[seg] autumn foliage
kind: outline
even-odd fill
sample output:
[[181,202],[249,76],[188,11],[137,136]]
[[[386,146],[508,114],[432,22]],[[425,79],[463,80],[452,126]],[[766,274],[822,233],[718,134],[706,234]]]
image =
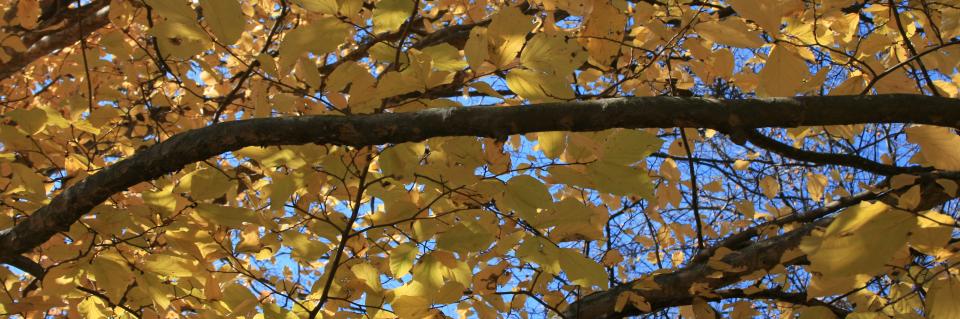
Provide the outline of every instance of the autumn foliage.
[[519,0],[0,0],[0,275],[0,317],[205,318],[617,318],[636,316],[655,318],[960,318],[960,244],[957,200],[960,177],[960,2],[953,0]]

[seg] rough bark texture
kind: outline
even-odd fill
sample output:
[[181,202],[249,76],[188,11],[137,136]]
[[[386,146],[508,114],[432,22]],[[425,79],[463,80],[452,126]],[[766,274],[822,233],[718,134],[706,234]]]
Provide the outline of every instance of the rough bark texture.
[[[654,275],[653,279],[659,287],[658,289],[638,289],[634,287],[640,280],[631,282],[587,296],[569,307],[564,315],[568,318],[590,318],[601,319],[620,318],[658,311],[670,307],[690,304],[695,296],[710,299],[710,295],[700,296],[690,288],[701,285],[700,291],[710,291],[742,281],[742,277],[771,269],[778,265],[795,265],[807,261],[801,253],[788,253],[798,247],[802,238],[818,227],[826,227],[833,221],[833,217],[824,217],[815,221],[803,224],[793,230],[778,236],[758,241],[725,256],[719,260],[737,270],[733,271],[723,271],[713,268],[706,262],[693,262],[686,266],[664,274]],[[918,206],[917,210],[927,210],[946,202],[950,198],[930,175],[919,181],[922,191],[921,202]],[[615,307],[617,296],[625,291],[631,291],[645,298],[652,308],[648,311],[642,311],[629,304],[618,312]],[[899,197],[907,188],[878,195],[875,199],[895,206]],[[820,208],[807,213],[797,214],[790,216],[821,215]],[[862,197],[870,195],[858,195],[852,197]]]
[[432,109],[417,112],[346,116],[311,116],[255,119],[229,122],[181,133],[115,164],[64,190],[48,204],[11,229],[0,231],[0,260],[26,252],[46,241],[57,232],[66,230],[82,216],[111,196],[139,183],[176,171],[188,164],[247,146],[292,145],[311,143],[359,146],[416,141],[443,136],[468,136],[497,137],[541,131],[595,131],[612,128],[645,128],[690,127],[712,128],[733,134],[757,127],[785,127],[844,124],[905,122],[960,127],[960,100],[916,95],[879,95],[875,96],[837,96],[728,100],[699,98],[655,97],[618,98],[590,101],[551,103],[513,107],[476,107]]
[[[502,137],[514,134],[547,131],[595,131],[613,128],[647,128],[690,127],[713,128],[735,136],[746,136],[746,130],[762,127],[785,127],[866,123],[919,123],[960,128],[960,100],[916,95],[879,95],[875,96],[837,96],[731,100],[696,98],[654,97],[617,98],[590,101],[551,103],[513,107],[472,107],[424,110],[418,112],[347,116],[313,116],[255,119],[222,123],[176,135],[98,172],[61,192],[49,203],[10,229],[0,231],[0,259],[8,262],[43,243],[59,231],[65,231],[82,216],[111,196],[141,182],[148,181],[178,170],[188,164],[248,146],[290,145],[311,143],[361,146],[418,141],[433,137],[452,136]],[[724,263],[744,269],[717,276],[708,276],[717,272],[705,263],[698,263],[655,278],[661,289],[642,293],[655,309],[688,303],[693,296],[689,289],[694,283],[704,283],[716,288],[736,282],[742,276],[780,264],[783,254],[797,244],[802,237],[815,227],[828,224],[830,219],[821,219],[780,236],[752,243],[723,258]],[[615,318],[638,312],[629,307],[622,312],[614,312],[612,305],[618,293],[631,288],[627,285],[588,297],[571,307],[571,311],[597,318]]]
[[0,65],[0,80],[4,80],[20,71],[34,61],[42,57],[47,56],[52,52],[69,46],[86,37],[109,23],[109,0],[97,0],[78,9],[66,10],[60,10],[54,15],[46,18],[41,24],[54,24],[59,26],[52,29],[29,31],[19,34],[28,50],[21,52],[8,51],[12,59]]

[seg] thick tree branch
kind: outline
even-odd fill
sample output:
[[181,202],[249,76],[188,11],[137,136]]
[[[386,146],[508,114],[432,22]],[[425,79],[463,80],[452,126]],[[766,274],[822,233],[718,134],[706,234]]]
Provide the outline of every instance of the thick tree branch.
[[[813,222],[807,223],[781,235],[755,242],[720,258],[721,262],[729,266],[722,270],[711,268],[707,262],[693,262],[672,272],[654,275],[653,280],[657,287],[653,288],[634,287],[643,280],[633,281],[609,290],[590,295],[574,303],[565,311],[569,314],[578,313],[585,318],[620,318],[638,315],[644,312],[629,305],[619,312],[615,310],[616,300],[620,293],[631,291],[641,296],[652,306],[647,313],[670,307],[690,304],[694,297],[699,297],[691,288],[697,285],[704,291],[717,289],[742,281],[742,277],[771,269],[778,265],[796,265],[806,260],[805,255],[789,253],[796,250],[802,239],[814,229],[827,226],[833,221],[833,217],[825,217]],[[927,175],[920,178],[921,194],[921,201],[916,210],[927,210],[951,199],[935,181],[936,177],[932,175]],[[875,199],[895,206],[899,197],[907,188],[902,188],[882,195]],[[820,214],[817,212],[800,214],[805,215]]]
[[28,50],[10,54],[12,59],[0,65],[0,80],[3,80],[20,71],[35,60],[48,55],[52,52],[71,45],[108,24],[109,20],[109,0],[96,0],[89,4],[77,9],[59,11],[56,17],[50,18],[63,20],[62,27],[52,32],[30,31],[20,36]]
[[874,96],[831,96],[734,100],[668,97],[639,97],[551,103],[512,107],[471,107],[422,110],[418,112],[347,116],[311,116],[255,119],[222,123],[182,133],[143,150],[83,180],[61,192],[47,204],[11,229],[0,231],[0,261],[24,253],[38,246],[60,231],[65,231],[82,216],[111,196],[139,183],[176,171],[188,164],[248,146],[293,145],[312,143],[363,146],[418,141],[433,137],[453,136],[503,137],[508,135],[547,131],[595,131],[613,128],[699,127],[728,131],[767,127],[785,127],[866,123],[919,123],[960,128],[960,99],[915,95],[878,95]]

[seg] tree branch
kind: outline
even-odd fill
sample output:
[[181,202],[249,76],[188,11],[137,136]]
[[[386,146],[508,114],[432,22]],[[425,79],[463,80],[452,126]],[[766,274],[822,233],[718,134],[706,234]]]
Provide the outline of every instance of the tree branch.
[[64,20],[63,27],[51,33],[44,31],[30,31],[20,35],[27,49],[26,51],[12,53],[10,61],[0,64],[0,80],[6,79],[18,72],[34,61],[55,51],[76,43],[80,38],[85,38],[90,34],[107,25],[110,21],[108,16],[110,0],[97,0],[81,8],[59,11],[57,14],[63,17],[52,17],[51,20]]
[[[620,318],[658,311],[665,308],[690,304],[694,297],[699,297],[691,289],[696,284],[707,290],[716,289],[742,281],[741,277],[760,271],[768,270],[778,265],[795,265],[807,260],[801,253],[784,260],[786,253],[797,248],[803,238],[814,229],[827,226],[833,221],[833,217],[825,217],[813,222],[807,223],[781,235],[755,242],[720,258],[723,263],[730,266],[726,270],[712,269],[707,262],[694,262],[669,273],[654,275],[653,280],[657,287],[645,289],[634,286],[643,281],[638,280],[604,291],[590,295],[576,302],[566,309],[566,313],[580,313],[583,317],[604,319],[613,318]],[[925,175],[918,182],[921,187],[921,201],[917,210],[927,210],[951,199],[935,181],[936,177],[932,175]],[[651,310],[644,312],[629,305],[619,312],[615,310],[616,299],[622,292],[631,291],[643,297],[651,306]],[[907,188],[903,188],[882,195],[876,199],[891,205],[895,205],[899,197]]]
[[902,167],[880,163],[857,155],[847,154],[825,153],[804,150],[795,148],[789,145],[785,144],[751,129],[743,132],[744,137],[751,143],[762,148],[792,159],[796,160],[822,164],[828,164],[844,166],[855,168],[865,171],[887,176],[902,174],[916,174],[930,171],[932,169],[918,166]]
[[453,136],[503,137],[508,135],[547,131],[595,131],[613,128],[699,127],[728,131],[766,127],[783,127],[869,123],[919,123],[960,128],[960,100],[940,97],[895,94],[870,96],[831,96],[730,100],[670,97],[666,96],[618,98],[573,102],[562,102],[510,107],[477,107],[430,109],[416,112],[345,116],[310,116],[254,119],[221,123],[175,135],[163,142],[147,148],[83,180],[59,193],[46,205],[12,228],[0,232],[0,261],[24,253],[40,245],[58,232],[67,230],[74,222],[111,196],[132,186],[176,171],[188,164],[248,146],[295,145],[311,143],[362,146],[419,141],[432,137]]

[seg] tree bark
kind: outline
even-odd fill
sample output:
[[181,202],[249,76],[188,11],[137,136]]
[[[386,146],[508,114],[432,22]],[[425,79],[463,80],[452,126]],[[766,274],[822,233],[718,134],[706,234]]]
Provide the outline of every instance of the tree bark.
[[654,97],[636,97],[549,103],[510,107],[481,106],[425,110],[416,112],[345,116],[309,116],[253,119],[221,123],[178,134],[114,164],[60,192],[50,202],[10,229],[0,231],[0,261],[30,251],[61,231],[65,231],[82,216],[111,196],[141,182],[148,181],[176,171],[188,164],[248,146],[294,145],[311,143],[362,146],[419,141],[432,137],[455,136],[497,137],[543,131],[596,131],[613,128],[647,128],[692,127],[716,129],[736,137],[745,135],[744,130],[765,127],[785,127],[871,123],[917,123],[960,128],[960,100],[940,97],[895,94],[868,96],[830,96],[729,100],[702,98]]
[[78,9],[60,10],[52,16],[46,18],[45,20],[52,21],[57,24],[63,24],[59,29],[38,31],[38,30],[27,31],[19,35],[27,48],[24,52],[7,52],[11,56],[10,60],[0,65],[0,81],[4,80],[21,71],[31,63],[40,58],[48,55],[52,52],[69,46],[97,31],[105,26],[110,22],[109,17],[110,0],[97,0]]
[[[634,286],[642,281],[637,280],[600,292],[587,296],[568,307],[564,316],[568,318],[589,318],[604,319],[621,318],[659,311],[665,308],[690,304],[694,297],[712,298],[708,295],[700,296],[690,288],[700,284],[702,291],[711,291],[742,281],[742,277],[769,270],[778,265],[790,266],[807,262],[805,256],[797,250],[802,238],[818,227],[827,227],[833,221],[834,217],[824,217],[815,221],[804,224],[793,230],[777,236],[756,242],[724,256],[719,260],[737,270],[725,271],[711,268],[708,262],[693,262],[672,272],[654,275],[653,280],[659,287],[655,289],[638,289]],[[921,201],[916,210],[927,210],[935,207],[952,198],[935,182],[936,176],[926,175],[917,182],[921,187]],[[644,311],[629,304],[619,311],[615,308],[617,297],[626,291],[631,291],[643,297],[652,306],[650,310]],[[909,187],[903,188],[878,195],[875,199],[895,207],[899,198]],[[792,215],[797,216],[809,215],[809,212]],[[819,215],[815,210],[811,214]]]

